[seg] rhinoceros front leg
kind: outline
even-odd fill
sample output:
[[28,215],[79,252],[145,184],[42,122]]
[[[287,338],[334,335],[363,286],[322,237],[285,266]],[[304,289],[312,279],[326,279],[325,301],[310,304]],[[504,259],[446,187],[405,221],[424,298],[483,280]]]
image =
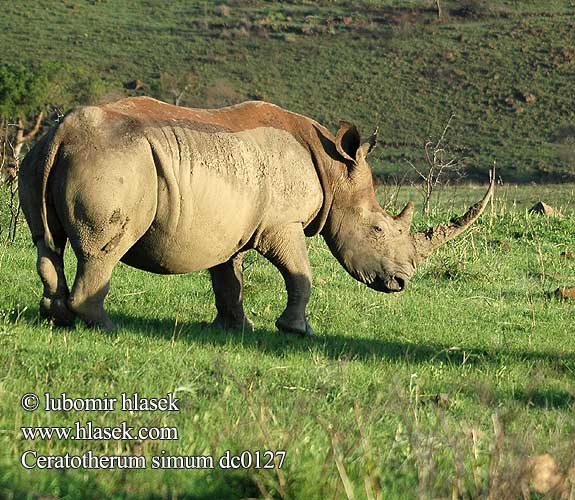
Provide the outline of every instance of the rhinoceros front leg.
[[216,302],[217,315],[212,324],[216,327],[230,329],[247,329],[253,332],[254,328],[253,323],[245,316],[243,306],[243,283],[242,268],[243,254],[238,254],[226,262],[209,269]]
[[311,336],[315,335],[306,318],[306,307],[311,293],[311,273],[305,238],[302,225],[298,223],[293,223],[266,232],[262,235],[257,249],[281,272],[285,282],[288,296],[286,308],[275,323],[277,328],[281,330]]

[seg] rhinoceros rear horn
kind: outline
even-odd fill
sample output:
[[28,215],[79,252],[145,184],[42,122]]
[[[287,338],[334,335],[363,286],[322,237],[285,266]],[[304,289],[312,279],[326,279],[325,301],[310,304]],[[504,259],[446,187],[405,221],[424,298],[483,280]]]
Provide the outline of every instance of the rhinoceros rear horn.
[[394,220],[405,230],[409,230],[412,222],[414,211],[414,207],[413,202],[409,201],[406,205],[398,215],[394,216]]
[[470,207],[464,215],[453,219],[447,224],[440,225],[423,232],[413,233],[412,235],[419,262],[425,260],[433,251],[444,243],[456,237],[464,231],[479,218],[485,209],[493,194],[495,185],[495,167],[490,172],[490,182],[488,190],[482,200]]

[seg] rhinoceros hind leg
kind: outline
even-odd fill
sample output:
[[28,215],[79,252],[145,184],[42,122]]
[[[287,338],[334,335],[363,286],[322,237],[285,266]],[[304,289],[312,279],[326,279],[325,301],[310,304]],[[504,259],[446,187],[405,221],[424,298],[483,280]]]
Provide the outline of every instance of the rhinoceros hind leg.
[[298,223],[293,223],[267,232],[262,235],[258,249],[267,259],[279,269],[285,281],[288,298],[286,308],[275,323],[278,330],[310,336],[316,335],[306,319],[306,308],[311,292],[311,273],[303,229],[302,225]]
[[209,269],[216,302],[217,315],[212,324],[213,327],[228,329],[245,329],[250,331],[254,331],[254,323],[245,316],[243,306],[243,283],[242,268],[243,254],[238,254],[229,260],[212,268]]
[[92,259],[78,259],[78,265],[74,284],[68,302],[68,306],[90,327],[99,328],[108,331],[114,330],[115,326],[108,316],[104,309],[104,301],[109,289],[112,270],[115,263],[108,260]]
[[53,238],[56,245],[56,251],[53,251],[47,247],[43,239],[38,240],[36,244],[38,253],[37,258],[37,271],[43,283],[44,290],[40,303],[40,313],[42,317],[53,320],[56,325],[61,326],[70,326],[74,325],[75,315],[67,306],[69,292],[64,272],[63,255],[65,243],[65,237],[63,238]]

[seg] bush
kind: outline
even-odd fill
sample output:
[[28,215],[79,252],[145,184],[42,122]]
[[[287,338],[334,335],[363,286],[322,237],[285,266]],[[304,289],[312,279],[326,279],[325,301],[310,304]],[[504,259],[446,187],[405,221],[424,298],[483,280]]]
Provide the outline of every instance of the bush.
[[64,64],[53,62],[46,62],[35,68],[31,68],[20,65],[10,64],[0,65],[0,117],[7,119],[27,119],[50,107],[67,108],[74,105],[88,103],[100,97],[106,91],[106,84],[100,79],[95,77],[86,70],[73,68]]

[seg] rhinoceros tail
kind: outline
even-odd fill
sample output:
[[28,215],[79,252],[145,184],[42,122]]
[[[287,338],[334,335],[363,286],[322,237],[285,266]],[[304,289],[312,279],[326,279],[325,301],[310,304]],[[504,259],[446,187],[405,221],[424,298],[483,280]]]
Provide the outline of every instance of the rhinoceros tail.
[[53,251],[56,251],[53,237],[48,223],[47,200],[47,189],[49,177],[59,149],[60,144],[58,130],[56,130],[52,137],[48,142],[43,161],[42,170],[41,206],[41,216],[44,232],[44,240],[47,247]]

